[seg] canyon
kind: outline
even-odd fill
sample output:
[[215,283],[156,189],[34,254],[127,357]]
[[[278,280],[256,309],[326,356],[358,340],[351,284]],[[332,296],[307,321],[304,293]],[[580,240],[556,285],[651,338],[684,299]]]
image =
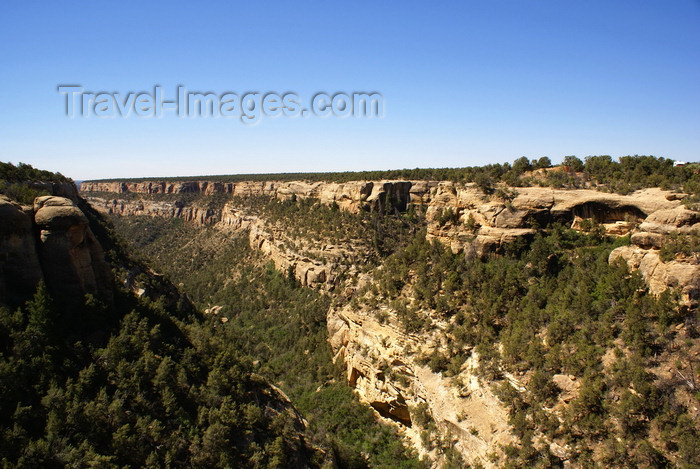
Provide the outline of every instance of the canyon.
[[[240,210],[234,199],[217,209],[207,205],[207,196],[222,194],[233,197],[265,196],[283,200],[314,199],[325,205],[335,204],[340,209],[355,213],[363,211],[400,213],[412,206],[424,211],[427,223],[427,237],[441,242],[454,252],[479,257],[500,252],[506,244],[535,233],[537,227],[556,221],[580,229],[582,220],[597,223],[610,235],[620,236],[630,234],[633,247],[617,250],[610,260],[622,257],[633,269],[640,269],[656,294],[670,287],[681,287],[686,302],[696,304],[700,294],[697,259],[675,259],[670,262],[657,261],[654,255],[669,234],[691,232],[700,228],[699,212],[683,207],[680,194],[655,188],[641,190],[627,196],[586,189],[555,189],[539,187],[506,188],[488,195],[473,184],[460,184],[442,181],[354,181],[346,183],[253,181],[233,182],[191,181],[133,182],[83,182],[80,193],[97,210],[107,215],[176,217],[202,224],[211,224],[224,229],[250,230],[251,245],[268,253],[282,271],[293,269],[303,285],[319,283],[333,285],[337,277],[338,258],[354,250],[346,246],[318,246],[319,254],[330,262],[330,268],[299,254],[281,252],[283,232],[272,233],[263,221]],[[189,203],[176,197],[184,194],[202,196]],[[169,200],[157,198],[164,194],[173,196]]]
[[[373,283],[373,272],[362,272],[365,258],[362,239],[340,243],[320,238],[296,239],[282,226],[244,208],[241,198],[266,197],[284,201],[311,200],[352,213],[399,214],[417,210],[424,218],[427,240],[436,240],[458,255],[481,258],[500,254],[519,239],[531,239],[540,227],[555,222],[583,231],[596,231],[613,236],[630,235],[630,244],[613,249],[608,260],[612,263],[619,259],[642,274],[651,292],[658,295],[668,289],[680,292],[684,304],[694,309],[700,297],[700,263],[696,256],[678,256],[662,261],[659,251],[674,236],[688,234],[700,229],[699,213],[682,205],[680,194],[653,188],[623,195],[587,189],[556,189],[541,187],[497,187],[487,193],[476,185],[439,181],[357,181],[338,183],[291,181],[239,182],[209,181],[154,181],[146,182],[83,182],[80,194],[97,210],[110,216],[143,216],[175,218],[227,232],[247,235],[251,247],[265,254],[280,272],[292,274],[303,286],[317,288],[344,299],[331,306],[327,316],[329,339],[335,361],[345,364],[347,381],[362,400],[376,410],[380,418],[397,426],[419,453],[441,465],[445,446],[458,451],[467,463],[495,467],[504,447],[515,440],[508,424],[508,409],[474,370],[479,366],[479,354],[473,353],[456,376],[448,377],[427,367],[419,358],[449,345],[442,331],[450,325],[444,320],[432,319],[432,334],[408,334],[399,327],[395,312],[387,304],[372,308],[352,306],[348,300]],[[554,413],[560,415],[581,386],[573,376],[555,375],[553,380],[562,392]],[[417,409],[425,409],[436,426],[432,429],[419,425],[414,416]],[[565,445],[550,440],[549,450],[565,461],[570,455]],[[513,388],[524,391],[526,385],[518,376],[505,374]],[[211,204],[213,196],[225,195],[224,204]],[[423,435],[428,431],[429,439],[442,441],[442,445],[430,445]],[[379,321],[378,311],[386,318]]]

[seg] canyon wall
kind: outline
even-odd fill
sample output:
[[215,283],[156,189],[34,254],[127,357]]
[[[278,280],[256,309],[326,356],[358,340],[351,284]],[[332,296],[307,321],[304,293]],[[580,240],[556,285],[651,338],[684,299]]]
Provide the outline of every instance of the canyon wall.
[[[538,187],[498,188],[487,194],[473,184],[430,181],[354,181],[343,183],[290,181],[232,182],[199,181],[141,182],[83,182],[80,193],[101,213],[125,216],[139,215],[182,218],[201,224],[214,224],[226,229],[251,229],[251,246],[269,253],[281,271],[294,270],[303,284],[334,284],[338,278],[333,268],[322,266],[319,259],[335,258],[335,251],[349,251],[351,247],[316,247],[321,251],[315,261],[304,255],[284,253],[282,232],[270,233],[271,227],[242,210],[233,199],[220,208],[207,206],[207,197],[216,194],[245,197],[266,196],[283,200],[312,198],[347,211],[402,212],[412,207],[425,213],[428,238],[437,240],[450,247],[453,252],[475,257],[501,252],[506,245],[524,236],[533,236],[539,226],[557,221],[577,229],[588,230],[595,226],[611,235],[633,234],[631,246],[616,251],[610,261],[622,256],[633,270],[639,268],[656,294],[669,287],[680,288],[688,301],[696,301],[700,293],[695,280],[699,275],[697,258],[679,259],[663,263],[656,253],[669,233],[688,233],[699,228],[698,212],[683,208],[678,194],[656,188],[641,190],[628,195],[613,194],[586,189],[557,189]],[[195,193],[204,197],[190,201],[176,196]],[[168,199],[157,198],[163,194],[171,194]],[[683,220],[672,219],[679,213]],[[652,236],[657,244],[648,244]]]
[[[359,181],[347,183],[266,182],[230,183],[193,182],[171,183],[84,183],[82,193],[96,209],[112,214],[181,217],[202,224],[211,224],[220,230],[247,232],[250,246],[266,254],[280,271],[295,276],[302,285],[336,292],[341,299],[351,299],[362,286],[374,282],[371,273],[361,273],[364,249],[361,243],[332,244],[319,239],[293,240],[282,228],[245,209],[232,198],[220,210],[172,200],[152,200],[148,194],[179,194],[197,192],[207,196],[220,192],[234,196],[268,196],[283,200],[312,198],[348,211],[402,212],[412,208],[424,215],[428,239],[434,239],[467,256],[481,257],[502,251],[507,244],[525,236],[534,236],[539,227],[555,221],[580,230],[597,230],[614,236],[631,234],[631,244],[615,249],[610,255],[610,263],[620,259],[641,272],[653,293],[659,294],[670,287],[680,290],[687,305],[695,305],[700,295],[700,259],[680,255],[663,261],[660,251],[676,233],[686,235],[700,228],[700,214],[682,205],[677,194],[652,188],[624,196],[590,190],[565,190],[537,187],[512,188],[502,187],[487,195],[476,186],[444,182],[408,181]],[[477,378],[478,356],[474,352],[456,376],[448,378],[424,365],[419,358],[447,346],[442,330],[448,325],[434,321],[432,332],[420,336],[404,333],[392,309],[380,304],[378,312],[341,301],[329,309],[327,320],[334,360],[344,364],[348,383],[355,389],[360,399],[375,409],[380,416],[394,423],[419,451],[441,462],[445,446],[457,450],[468,463],[496,467],[501,446],[514,442],[508,423],[508,411],[488,385]],[[558,407],[566,406],[581,384],[569,376],[557,375],[554,380],[563,391]],[[430,438],[442,445],[426,444],[424,436],[429,427],[416,423],[417,410],[426,413],[435,426]],[[566,460],[567,449],[551,443],[549,450]],[[516,389],[525,389],[515,376],[506,376]],[[356,278],[355,283],[342,280]]]
[[[494,455],[502,455],[500,445],[508,445],[515,441],[508,424],[508,410],[494,394],[488,383],[479,379],[477,375],[478,358],[475,353],[463,366],[460,375],[450,378],[434,372],[427,365],[418,363],[420,356],[445,346],[441,328],[447,324],[437,324],[431,331],[420,335],[405,333],[389,308],[380,306],[387,319],[379,322],[376,311],[355,308],[348,304],[330,309],[328,317],[329,340],[334,354],[334,361],[341,361],[346,366],[348,383],[357,392],[360,399],[375,409],[380,416],[397,424],[400,430],[420,453],[437,462],[443,461],[445,447],[452,447],[471,465],[480,464],[484,467],[496,467]],[[425,414],[421,423],[416,416],[421,413]]]
[[292,181],[288,182],[272,181],[215,182],[209,181],[183,181],[179,182],[141,182],[137,183],[121,182],[82,182],[81,191],[86,197],[91,193],[115,194],[114,199],[119,200],[118,194],[141,194],[145,195],[166,194],[200,194],[204,195],[223,194],[234,196],[268,196],[284,200],[295,198],[299,199],[314,198],[325,204],[337,203],[341,209],[356,212],[363,209],[384,211],[386,202],[401,211],[405,210],[417,188],[423,187],[420,196],[427,194],[429,185],[416,184],[408,181],[353,181],[345,183],[335,183]]

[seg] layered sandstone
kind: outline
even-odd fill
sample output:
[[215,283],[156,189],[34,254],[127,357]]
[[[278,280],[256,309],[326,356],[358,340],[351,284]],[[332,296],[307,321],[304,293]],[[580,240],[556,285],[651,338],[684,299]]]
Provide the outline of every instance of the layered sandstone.
[[80,303],[84,294],[89,293],[108,300],[112,298],[111,281],[112,275],[111,270],[104,258],[103,249],[90,229],[88,219],[72,200],[63,197],[51,196],[44,196],[36,199],[34,203],[34,220],[39,231],[39,255],[47,285],[57,296],[71,303]]
[[[218,193],[244,197],[255,196],[269,196],[280,200],[314,198],[325,204],[336,203],[342,209],[356,212],[362,209],[384,211],[388,202],[390,207],[404,210],[413,195],[411,191],[413,184],[408,181],[353,181],[345,183],[308,182],[300,181],[264,181],[220,182],[204,181],[152,182],[135,183],[125,182],[83,182],[80,189],[84,194],[97,193],[124,194],[128,193],[148,195],[159,194],[194,194],[210,195]],[[158,214],[156,209],[153,214]],[[119,204],[124,202],[119,200]]]
[[[656,211],[673,209],[681,204],[678,200],[667,200],[668,193],[657,189],[649,189],[629,195],[610,194],[591,190],[565,190],[537,187],[517,188],[488,196],[475,186],[468,185],[460,186],[450,183],[440,183],[431,194],[427,210],[428,228],[428,237],[441,241],[456,253],[464,251],[480,257],[490,252],[499,250],[505,245],[520,237],[533,234],[536,227],[552,222],[559,222],[571,225],[578,220],[587,219],[600,224],[611,234],[620,235],[629,233],[635,225]],[[445,215],[449,209],[449,216]]]
[[361,245],[338,245],[318,239],[293,240],[284,228],[268,224],[265,220],[227,205],[223,211],[222,219],[216,226],[223,231],[247,231],[250,245],[254,249],[261,251],[274,263],[277,270],[294,276],[302,286],[317,287],[326,290],[331,290],[339,284],[342,276],[346,274],[354,275],[357,271],[357,265],[365,262]]
[[221,210],[193,205],[190,205],[178,200],[168,201],[158,201],[145,199],[141,200],[130,200],[95,197],[87,196],[86,199],[89,204],[101,213],[108,215],[131,216],[148,216],[166,218],[182,218],[188,221],[197,223],[202,225],[214,223],[221,219]]

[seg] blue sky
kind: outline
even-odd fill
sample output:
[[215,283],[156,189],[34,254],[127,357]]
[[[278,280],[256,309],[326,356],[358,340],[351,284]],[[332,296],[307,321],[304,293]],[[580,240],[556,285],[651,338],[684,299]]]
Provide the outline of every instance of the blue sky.
[[[556,163],[566,156],[650,154],[686,161],[700,161],[700,0],[656,1],[593,1],[529,0],[361,2],[112,2],[34,2],[2,0],[0,12],[0,161],[24,162],[78,179],[272,172],[329,171],[468,166],[548,156]],[[264,118],[254,127],[228,118],[179,118],[169,113],[160,118],[66,118],[64,97],[56,90],[60,84],[80,84],[86,91],[129,92],[151,91],[157,83],[172,98],[179,83],[191,90],[216,92],[296,92],[304,102],[316,93],[379,91],[386,101],[384,118]]]

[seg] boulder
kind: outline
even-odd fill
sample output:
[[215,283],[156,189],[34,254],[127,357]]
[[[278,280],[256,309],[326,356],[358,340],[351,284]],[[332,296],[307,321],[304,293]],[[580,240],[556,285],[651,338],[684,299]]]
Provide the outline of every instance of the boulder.
[[638,246],[649,249],[654,248],[660,249],[662,247],[666,237],[660,233],[643,232],[632,233],[630,240],[631,243]]
[[678,289],[682,295],[682,301],[686,304],[692,306],[697,305],[700,298],[700,265],[689,262],[675,260],[668,262],[663,262],[659,257],[658,250],[651,250],[636,246],[623,246],[611,251],[608,262],[613,263],[619,258],[623,259],[631,270],[639,270],[646,282],[651,293],[658,295],[669,288]]
[[52,196],[43,196],[35,199],[34,204],[34,209],[35,213],[34,218],[37,225],[42,229],[64,231],[75,226],[88,226],[88,220],[80,209],[74,204],[72,200],[62,197]]

